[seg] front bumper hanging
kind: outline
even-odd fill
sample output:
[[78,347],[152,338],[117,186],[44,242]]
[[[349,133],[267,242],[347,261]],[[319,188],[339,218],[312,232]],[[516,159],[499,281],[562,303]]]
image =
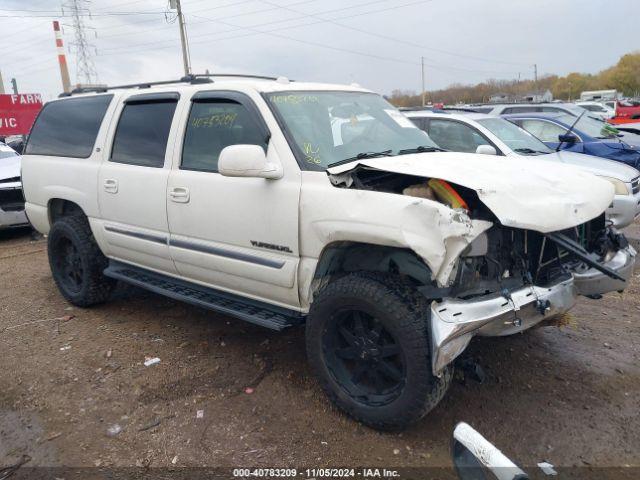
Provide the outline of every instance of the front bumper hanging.
[[523,331],[546,319],[564,313],[574,306],[577,298],[577,291],[573,279],[570,278],[550,287],[527,286],[509,293],[508,298],[500,294],[493,295],[476,300],[447,299],[439,303],[433,302],[431,308],[432,371],[435,375],[439,375],[445,367],[461,354],[475,335],[488,336],[506,336]]

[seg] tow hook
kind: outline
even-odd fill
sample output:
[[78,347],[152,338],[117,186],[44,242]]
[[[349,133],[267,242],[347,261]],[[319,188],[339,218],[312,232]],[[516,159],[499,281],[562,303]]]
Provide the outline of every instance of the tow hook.
[[518,317],[517,312],[519,311],[519,307],[515,303],[508,289],[504,288],[501,292],[501,294],[505,299],[511,303],[513,307],[514,317],[513,321],[507,321],[503,323],[506,325],[512,325],[519,328],[522,324],[522,320]]
[[543,315],[547,314],[551,309],[551,304],[549,300],[537,300],[536,303],[536,309]]

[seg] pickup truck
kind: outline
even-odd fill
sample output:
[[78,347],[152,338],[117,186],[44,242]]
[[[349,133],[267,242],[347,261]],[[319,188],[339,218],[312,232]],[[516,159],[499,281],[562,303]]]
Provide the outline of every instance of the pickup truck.
[[474,337],[516,334],[572,308],[579,294],[597,298],[605,292],[623,290],[632,273],[636,253],[623,236],[605,223],[604,213],[615,195],[612,183],[570,166],[500,158],[488,163],[483,155],[441,151],[429,137],[379,95],[356,86],[293,82],[288,79],[214,75],[186,77],[178,81],[78,90],[44,105],[26,144],[22,170],[27,216],[35,228],[48,236],[48,255],[53,278],[64,298],[84,308],[106,301],[118,280],[275,330],[304,325],[308,360],[325,393],[338,407],[356,419],[377,429],[401,429],[421,418],[443,398],[452,378],[454,362]]

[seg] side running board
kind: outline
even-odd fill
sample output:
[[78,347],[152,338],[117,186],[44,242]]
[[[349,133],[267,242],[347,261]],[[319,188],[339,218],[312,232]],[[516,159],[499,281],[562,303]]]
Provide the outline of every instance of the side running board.
[[185,302],[231,316],[271,329],[280,331],[288,327],[302,324],[306,317],[299,312],[230,294],[160,274],[112,260],[103,273],[107,276],[137,286],[173,299]]

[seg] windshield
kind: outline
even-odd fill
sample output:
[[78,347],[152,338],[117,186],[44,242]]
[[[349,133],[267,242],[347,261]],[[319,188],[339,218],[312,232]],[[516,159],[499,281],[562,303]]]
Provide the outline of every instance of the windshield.
[[419,129],[406,117],[377,94],[361,92],[329,91],[290,91],[265,94],[270,106],[283,122],[301,167],[307,170],[323,170],[338,162],[364,155],[396,155],[407,152],[402,151],[421,147],[438,149],[436,145],[425,132]]
[[[595,119],[584,114],[575,125],[574,129],[580,131],[589,136],[600,139],[611,138],[615,138],[618,132],[615,128],[604,122]],[[557,119],[569,126],[573,125],[577,118],[566,115],[562,115]]]
[[18,156],[18,154],[11,148],[5,145],[0,143],[0,159],[11,158]]
[[490,131],[511,149],[517,153],[523,155],[537,155],[550,153],[553,151],[538,139],[525,130],[504,119],[498,118],[489,118],[477,120],[481,125]]

